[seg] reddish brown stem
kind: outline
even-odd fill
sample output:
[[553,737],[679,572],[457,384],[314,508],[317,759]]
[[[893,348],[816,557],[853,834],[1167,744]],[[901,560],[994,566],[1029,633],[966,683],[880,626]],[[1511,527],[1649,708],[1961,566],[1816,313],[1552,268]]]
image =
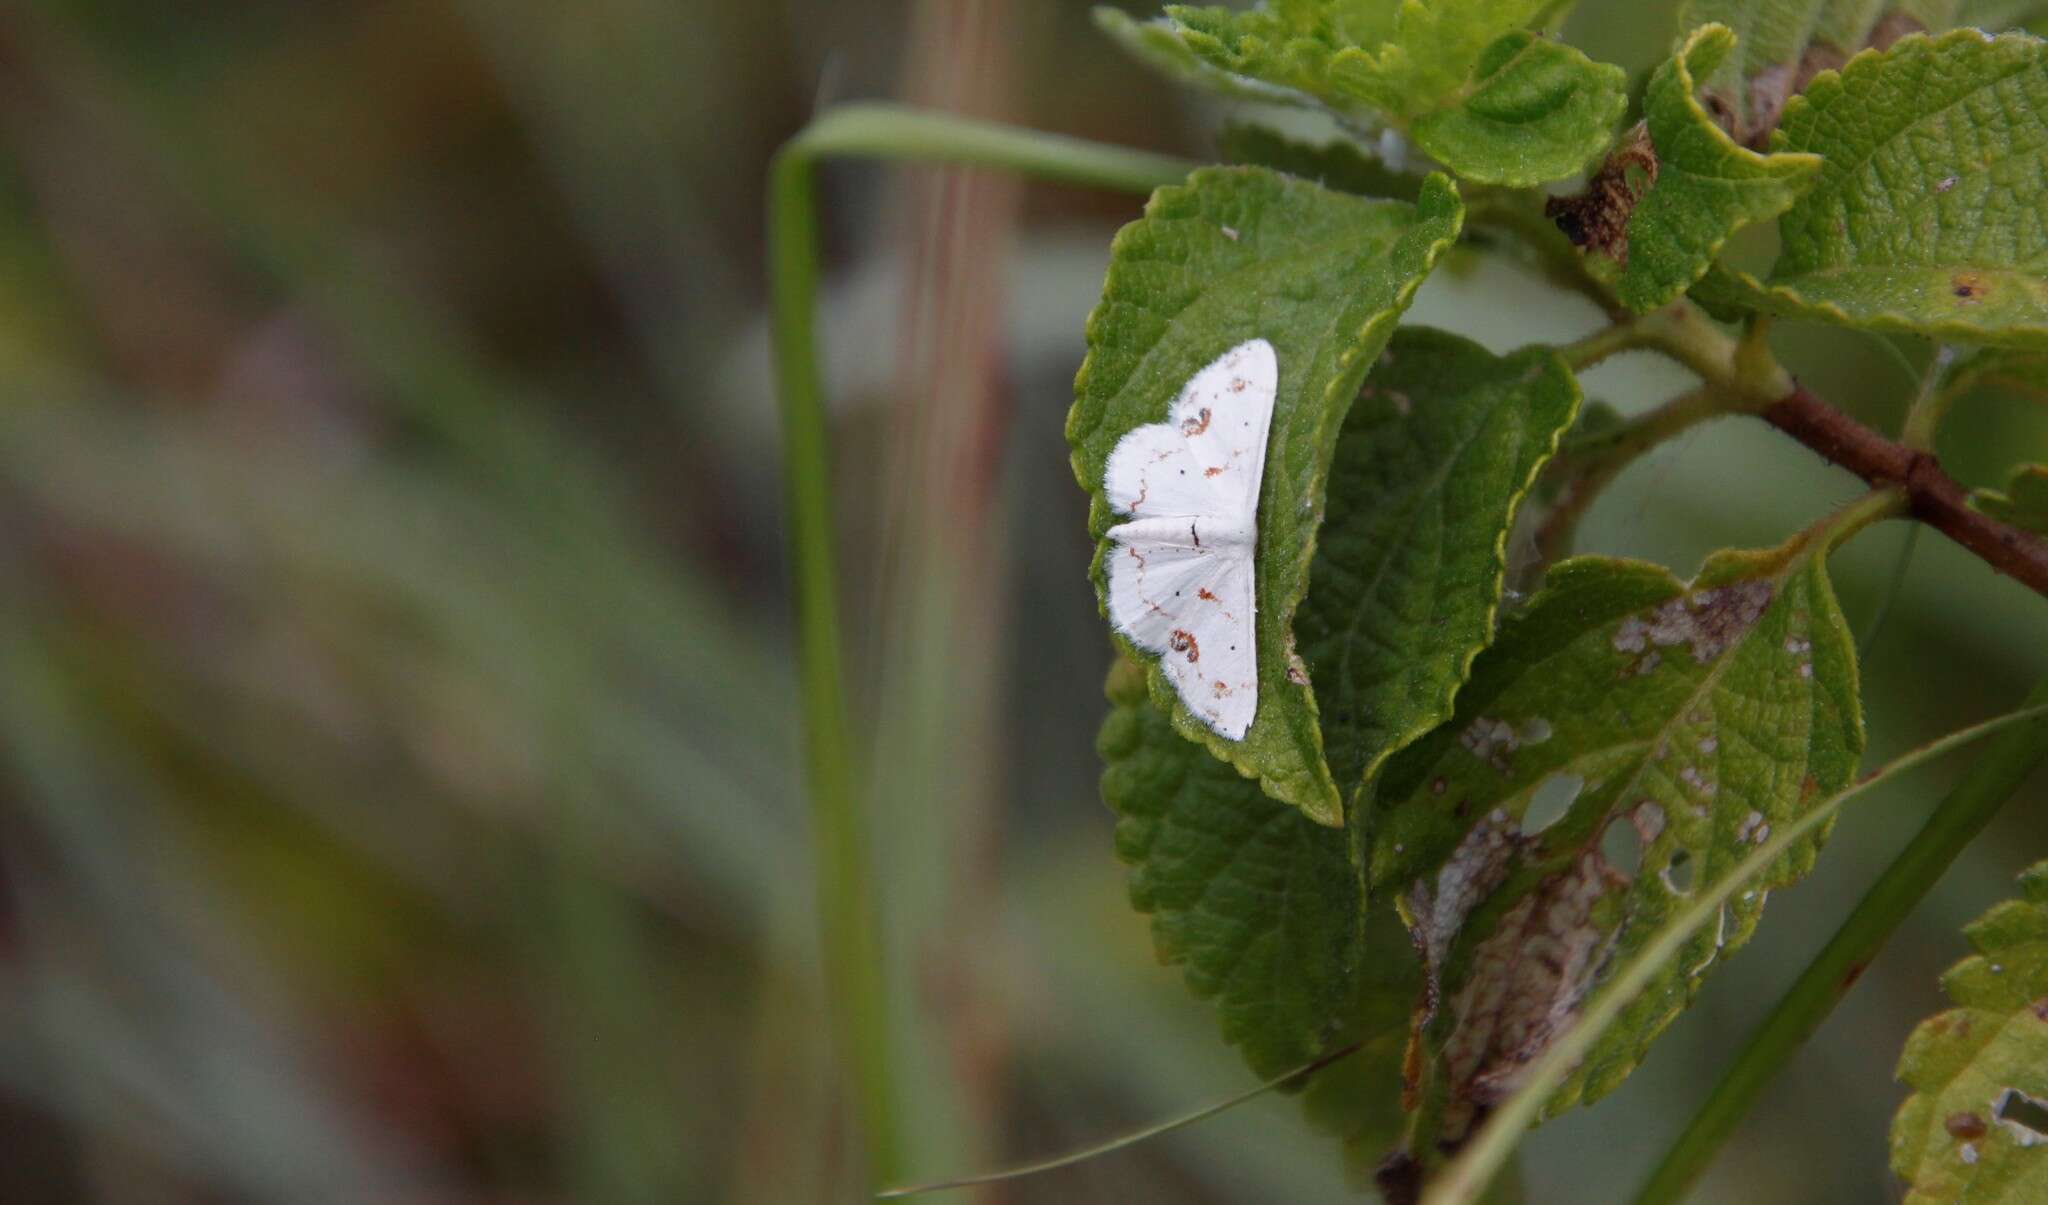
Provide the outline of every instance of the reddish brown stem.
[[1909,513],[1981,558],[1986,564],[2048,597],[2048,539],[2011,526],[1968,507],[1966,490],[1944,471],[1932,453],[1916,450],[1888,439],[1822,400],[1802,386],[1796,386],[1790,395],[1759,412],[1762,418],[1833,463],[1853,472],[1873,486],[1900,485],[1906,490]]

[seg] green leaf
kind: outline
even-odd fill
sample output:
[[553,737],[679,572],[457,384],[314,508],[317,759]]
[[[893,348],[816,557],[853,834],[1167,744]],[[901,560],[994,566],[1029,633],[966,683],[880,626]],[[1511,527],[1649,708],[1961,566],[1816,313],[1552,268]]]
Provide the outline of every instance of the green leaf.
[[2015,469],[2004,491],[1977,490],[1972,493],[1971,503],[1976,509],[2011,525],[2048,535],[2048,465],[2034,464]]
[[2048,43],[2020,33],[1989,39],[1973,31],[1959,31],[1936,38],[1908,37],[1886,52],[1860,55],[1838,75],[1824,75],[1789,106],[1775,148],[1824,156],[1820,181],[1780,221],[1783,249],[1768,281],[1718,269],[1703,286],[1708,301],[1874,329],[1906,331],[1944,340],[2048,348],[2048,227],[2040,219],[2048,189]]
[[1138,666],[1120,660],[1106,687],[1113,708],[1098,737],[1104,798],[1117,815],[1117,854],[1130,866],[1133,907],[1149,915],[1160,960],[1181,967],[1194,994],[1215,1001],[1225,1039],[1238,1047],[1257,1076],[1270,1079],[1355,1040],[1366,1047],[1312,1080],[1306,1102],[1312,1117],[1368,1159],[1384,1150],[1398,1126],[1402,1041],[1418,978],[1411,949],[1390,908],[1380,907],[1369,919],[1345,833],[1313,823],[1298,811],[1268,799],[1250,782],[1180,738],[1149,699]]
[[[1782,214],[1817,177],[1822,161],[1813,154],[1758,154],[1736,143],[1700,104],[1695,83],[1726,61],[1737,42],[1726,26],[1710,25],[1695,31],[1651,79],[1644,100],[1648,156],[1631,144],[1613,156],[1580,198],[1550,204],[1575,242],[1620,262],[1619,297],[1632,309],[1643,313],[1672,301],[1699,279],[1736,229]],[[1645,178],[1644,192],[1630,185],[1631,171]],[[1625,238],[1611,238],[1618,228]]]
[[1909,1183],[1908,1202],[2028,1202],[2048,1199],[2048,861],[2020,876],[2023,898],[1999,904],[1964,931],[1977,952],[1944,975],[1943,988],[1958,1007],[1923,1022],[1907,1040],[1896,1075],[1915,1091],[1894,1118],[1890,1138],[1891,1167]]
[[1461,97],[1445,100],[1437,109],[1417,117],[1407,131],[1418,147],[1462,176],[1478,182],[1514,187],[1534,186],[1574,174],[1612,142],[1615,128],[1627,106],[1626,77],[1620,68],[1593,62],[1575,48],[1526,32],[1516,32],[1496,41],[1481,57]]
[[1553,350],[1533,347],[1502,358],[1459,336],[1423,328],[1398,331],[1370,377],[1341,434],[1330,476],[1328,511],[1296,633],[1324,700],[1324,740],[1333,775],[1347,794],[1371,781],[1389,756],[1447,719],[1473,659],[1492,637],[1506,566],[1506,541],[1518,507],[1574,417],[1581,397],[1575,378]]
[[1419,173],[1398,171],[1344,139],[1313,143],[1293,138],[1265,126],[1247,123],[1226,124],[1218,138],[1219,151],[1226,162],[1267,167],[1353,195],[1391,198],[1412,201],[1418,197],[1426,177]]
[[1821,71],[1839,69],[1857,50],[1887,47],[1906,34],[1952,26],[1957,0],[1688,0],[1680,10],[1680,28],[1688,30],[1710,23],[1727,25],[1738,37],[1738,53],[1700,74],[1707,106],[1735,140],[1756,149],[1763,148],[1790,98],[1803,91]]
[[[1451,722],[1394,757],[1380,781],[1381,820],[1372,836],[1371,887],[1398,886],[1443,1002],[1424,1032],[1433,1053],[1429,1093],[1440,1138],[1453,1142],[1575,1018],[1581,1004],[1613,968],[1625,964],[1696,887],[1711,884],[1780,826],[1850,779],[1864,743],[1852,642],[1824,572],[1825,535],[1808,535],[1770,552],[1716,554],[1690,586],[1648,563],[1589,557],[1559,563],[1546,588],[1478,660]],[[1703,932],[1599,1041],[1547,1107],[1548,1113],[1606,1093],[1632,1070],[1656,1035],[1692,998],[1712,962],[1747,939],[1763,907],[1763,892],[1806,873],[1820,837],[1792,846],[1761,883],[1729,904],[1718,932]]]
[[1103,488],[1108,457],[1120,438],[1135,427],[1162,421],[1184,383],[1226,350],[1254,337],[1269,340],[1278,359],[1279,381],[1257,518],[1255,607],[1259,693],[1255,717],[1242,742],[1228,740],[1202,723],[1178,697],[1154,658],[1122,646],[1150,663],[1154,698],[1173,715],[1176,728],[1322,823],[1341,824],[1341,803],[1324,759],[1316,703],[1306,666],[1294,650],[1293,618],[1305,590],[1323,511],[1326,478],[1343,418],[1413,293],[1461,228],[1463,208],[1448,179],[1431,177],[1415,204],[1361,200],[1260,168],[1210,168],[1154,195],[1142,219],[1124,228],[1115,239],[1104,295],[1088,324],[1088,356],[1080,372],[1067,432],[1077,479],[1092,494],[1091,531],[1099,544],[1092,572],[1106,610],[1105,534],[1116,520]]
[[[1279,0],[1248,11],[1170,5],[1164,21],[1146,26],[1144,58],[1188,81],[1243,95],[1248,80],[1320,105],[1355,125],[1403,130],[1421,149],[1463,177],[1483,183],[1528,186],[1569,175],[1604,148],[1626,104],[1624,73],[1617,67],[1594,63],[1576,50],[1528,32],[1523,28],[1555,7],[1552,0]],[[1208,76],[1187,67],[1191,57],[1213,69]]]
[[1317,107],[1313,99],[1295,90],[1234,73],[1209,63],[1192,50],[1172,25],[1163,21],[1139,21],[1120,10],[1104,6],[1091,11],[1095,24],[1128,54],[1169,79],[1234,99],[1267,103]]

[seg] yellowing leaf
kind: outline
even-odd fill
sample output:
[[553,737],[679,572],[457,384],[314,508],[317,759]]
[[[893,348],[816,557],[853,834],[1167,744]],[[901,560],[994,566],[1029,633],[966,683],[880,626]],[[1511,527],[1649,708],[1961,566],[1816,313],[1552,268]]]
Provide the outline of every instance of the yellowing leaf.
[[1977,952],[1944,975],[1943,988],[1958,1006],[1923,1022],[1907,1040],[1896,1074],[1915,1091],[1894,1118],[1890,1138],[1891,1167],[1909,1184],[1908,1202],[1929,1204],[1961,1201],[2020,1204],[2048,1200],[2048,861],[2021,875],[2022,899],[1999,904],[1964,931]]

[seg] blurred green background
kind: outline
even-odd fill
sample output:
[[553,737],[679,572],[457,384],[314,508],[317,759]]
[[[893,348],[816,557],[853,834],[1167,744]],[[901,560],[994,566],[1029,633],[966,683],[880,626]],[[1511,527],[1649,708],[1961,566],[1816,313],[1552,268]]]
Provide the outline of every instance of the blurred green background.
[[[1143,76],[1094,33],[1080,0],[185,0],[14,0],[0,7],[0,994],[0,1202],[788,1202],[855,1200],[858,1162],[820,1006],[763,303],[762,184],[769,155],[822,104],[876,96],[1203,157],[1218,113]],[[1110,235],[1138,201],[954,173],[843,166],[823,175],[829,276],[823,314],[857,715],[873,771],[874,853],[915,1176],[943,1176],[1081,1144],[1246,1086],[1250,1078],[1126,907],[1091,748],[1108,648],[1086,581],[1085,508],[1059,434]],[[2048,784],[2037,780],[1919,913],[1719,1162],[1702,1201],[1889,1200],[1883,1148],[1897,1047],[1962,946],[1954,931],[2048,848]],[[1621,1092],[1534,1135],[1523,1168],[1533,1201],[1609,1200],[1634,1183],[1705,1092],[1717,1067],[1931,805],[1952,766],[1856,806],[1823,859]],[[2043,604],[1930,535],[1866,667],[1873,758],[2009,706],[2048,666]],[[1852,481],[1757,425],[1727,422],[1638,464],[1591,516],[1583,546],[1690,566],[1714,546],[1774,541],[1855,491]],[[986,1202],[1352,1200],[1335,1146],[1272,1098],[1127,1153],[975,1195]],[[1590,330],[1597,316],[1512,268],[1465,257],[1426,288],[1413,316],[1503,347]],[[1876,422],[1896,422],[1907,377],[1870,338],[1794,326],[1778,342],[1811,383]],[[1960,413],[1945,454],[1962,477],[1992,485],[2015,458],[2048,459],[2048,416],[2020,399],[1982,396]],[[1567,32],[1596,56],[1643,68],[1674,33],[1673,4],[1585,0]],[[1883,529],[1839,558],[1839,587],[1853,623],[1870,620],[1904,533]],[[1674,371],[1626,360],[1589,375],[1589,391],[1633,411],[1681,383]]]

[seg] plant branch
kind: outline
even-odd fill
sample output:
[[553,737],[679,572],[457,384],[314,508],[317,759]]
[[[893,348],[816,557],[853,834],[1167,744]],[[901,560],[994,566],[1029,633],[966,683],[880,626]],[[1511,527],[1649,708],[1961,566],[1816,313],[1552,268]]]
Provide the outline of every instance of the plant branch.
[[[1834,935],[1749,1038],[1746,1045],[1635,1198],[1639,1205],[1677,1201],[1700,1175],[1764,1090],[1845,996],[1894,931],[2034,770],[2048,759],[2048,717],[2007,731],[1990,746],[1871,887]],[[2048,678],[2031,692],[2025,706],[2037,708],[2048,703]]]
[[2001,522],[1969,507],[1967,491],[1944,471],[1926,445],[1945,410],[1940,393],[1924,394],[1908,423],[1907,439],[1894,442],[1833,407],[1791,378],[1770,354],[1759,325],[1738,342],[1721,331],[1692,302],[1682,301],[1661,310],[1618,322],[1558,350],[1576,373],[1624,350],[1655,349],[1685,366],[1729,399],[1726,410],[1753,411],[1775,427],[1877,488],[1897,485],[1905,491],[1909,516],[1943,533],[1994,568],[2048,597],[2048,539]]
[[1760,418],[1875,487],[1894,485],[1904,488],[1908,514],[1957,542],[1995,569],[2048,597],[2048,540],[2004,523],[1969,507],[1965,489],[1943,471],[1932,453],[1890,440],[1833,407],[1800,385],[1786,396],[1761,410]]
[[1717,880],[1688,901],[1594,997],[1578,1019],[1524,1072],[1514,1093],[1495,1111],[1424,1196],[1425,1205],[1468,1205],[1479,1201],[1557,1088],[1636,997],[1651,984],[1666,962],[1678,955],[1688,940],[1718,916],[1727,900],[1814,831],[1826,823],[1852,798],[1932,759],[1978,739],[2021,725],[2048,723],[2048,708],[2036,705],[1949,734],[1914,749],[1817,804],[1780,830]]
[[1164,156],[890,105],[862,104],[827,111],[782,148],[771,170],[768,203],[773,348],[783,433],[783,472],[796,618],[805,779],[810,802],[820,937],[835,1047],[858,1113],[869,1178],[883,1184],[901,1175],[901,1133],[867,845],[866,813],[847,703],[833,532],[829,430],[817,358],[815,312],[819,257],[814,178],[818,158],[847,156],[1004,169],[1063,183],[1140,193],[1185,177],[1194,165]]

